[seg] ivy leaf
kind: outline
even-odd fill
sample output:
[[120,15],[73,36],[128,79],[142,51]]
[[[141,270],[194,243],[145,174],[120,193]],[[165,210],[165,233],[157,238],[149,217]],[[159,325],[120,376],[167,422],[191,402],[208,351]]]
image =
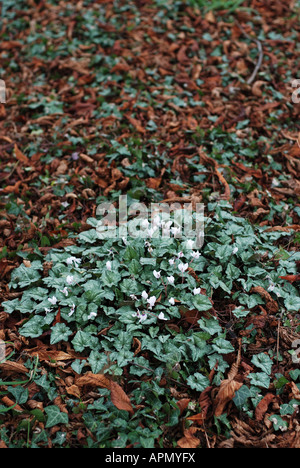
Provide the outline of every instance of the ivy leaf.
[[238,408],[241,409],[245,404],[248,398],[251,397],[251,392],[249,389],[246,385],[242,385],[235,393],[235,395],[233,399],[233,401]]
[[273,362],[268,355],[264,353],[259,353],[261,354],[254,355],[251,361],[255,366],[263,370],[266,374],[270,375],[273,363]]
[[215,351],[221,354],[227,354],[233,352],[234,352],[234,348],[229,341],[219,337],[213,340],[212,346]]
[[45,411],[47,415],[47,419],[46,423],[45,428],[50,428],[56,425],[61,424],[68,424],[69,421],[68,416],[66,413],[61,412],[59,408],[58,407],[53,405],[54,406],[49,406],[45,408]]
[[195,374],[189,377],[188,376],[187,383],[191,388],[196,390],[197,391],[201,392],[210,385],[210,382],[208,378],[200,373],[195,373]]
[[254,385],[260,387],[262,387],[268,389],[270,385],[270,378],[267,374],[263,372],[258,372],[260,373],[250,373],[248,376],[253,386]]

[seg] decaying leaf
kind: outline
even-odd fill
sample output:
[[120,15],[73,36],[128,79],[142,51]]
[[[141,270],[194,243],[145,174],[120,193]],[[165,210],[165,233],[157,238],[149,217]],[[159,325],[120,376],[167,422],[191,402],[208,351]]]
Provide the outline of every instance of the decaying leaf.
[[110,385],[111,395],[111,400],[112,402],[118,409],[128,411],[129,413],[133,413],[134,411],[129,398],[121,387],[115,382],[111,381],[111,387]]
[[194,434],[198,431],[197,427],[191,427],[185,430],[184,431],[184,437],[183,437],[177,441],[177,443],[178,447],[183,448],[189,449],[196,448],[198,447],[200,443],[200,439],[198,439]]

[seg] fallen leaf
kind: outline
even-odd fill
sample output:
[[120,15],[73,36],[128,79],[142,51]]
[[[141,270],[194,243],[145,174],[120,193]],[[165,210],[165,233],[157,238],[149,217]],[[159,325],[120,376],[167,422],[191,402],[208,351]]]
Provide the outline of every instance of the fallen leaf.
[[271,394],[272,393],[267,393],[264,397],[258,404],[255,410],[255,417],[257,421],[262,421],[265,413],[266,413],[269,404],[275,399],[275,395]]
[[111,381],[111,388],[110,386],[111,394],[111,400],[112,402],[118,409],[128,411],[128,412],[133,414],[134,412],[129,398],[122,388],[115,382]]
[[227,403],[233,399],[235,395],[235,393],[243,384],[234,380],[233,380],[226,379],[221,382],[220,388],[215,400],[216,400],[216,406],[214,414],[217,417],[222,415],[225,407]]
[[30,161],[27,156],[23,154],[21,150],[18,147],[16,143],[14,146],[15,155],[20,162],[26,163],[24,164],[29,165]]
[[181,415],[185,409],[186,409],[188,405],[191,400],[188,398],[183,398],[179,400],[176,403],[179,408],[180,412]]
[[80,398],[80,391],[78,386],[76,385],[72,385],[68,387],[66,387],[66,389],[67,393],[74,396],[78,398]]
[[75,380],[75,384],[79,387],[85,386],[85,385],[94,387],[98,387],[110,389],[111,381],[106,377],[102,374],[94,374],[90,372],[88,372],[84,375],[79,377]]
[[200,440],[196,437],[193,435],[198,431],[197,427],[191,427],[185,430],[184,431],[184,437],[178,440],[177,445],[181,448],[196,448],[200,445]]
[[5,361],[7,362],[0,363],[0,367],[1,371],[9,373],[20,373],[24,374],[28,373],[28,370],[23,364],[11,361]]
[[300,279],[300,274],[296,274],[298,275],[292,275],[280,276],[279,278],[286,280],[292,283],[296,281],[299,281]]
[[201,411],[201,413],[199,413],[195,415],[188,417],[187,420],[194,421],[192,422],[199,424],[197,425],[202,425],[204,422],[204,415]]

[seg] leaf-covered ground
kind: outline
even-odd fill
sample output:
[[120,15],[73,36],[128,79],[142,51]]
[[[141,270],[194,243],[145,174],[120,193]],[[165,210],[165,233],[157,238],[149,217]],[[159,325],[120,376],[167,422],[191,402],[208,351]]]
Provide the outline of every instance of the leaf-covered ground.
[[[299,337],[300,150],[299,93],[292,83],[299,78],[299,2],[278,0],[234,2],[196,2],[154,0],[57,2],[5,0],[1,7],[0,78],[6,80],[7,104],[0,104],[0,301],[0,339],[6,343],[7,360],[0,363],[0,447],[299,447],[300,369],[292,345]],[[166,261],[176,258],[176,244],[153,245],[153,257],[140,246],[108,245],[118,254],[109,259],[118,276],[103,275],[106,263],[103,243],[95,240],[91,228],[98,204],[107,200],[116,202],[121,194],[149,205],[152,201],[203,202],[210,222],[205,232],[205,242],[199,263],[190,265],[184,281],[171,292],[180,305],[170,306],[167,291],[152,275],[154,255],[165,279],[174,275]],[[73,306],[60,297],[62,307],[45,316],[39,311],[67,274],[79,275],[76,308],[82,308],[82,315],[72,322],[65,308]],[[129,303],[125,293],[136,294],[138,308],[142,303],[141,294],[152,280],[158,309],[168,320],[132,323],[133,298]],[[67,258],[81,259],[81,266],[66,267]],[[94,324],[86,321],[94,312],[97,317]],[[94,295],[97,280],[103,289]]]

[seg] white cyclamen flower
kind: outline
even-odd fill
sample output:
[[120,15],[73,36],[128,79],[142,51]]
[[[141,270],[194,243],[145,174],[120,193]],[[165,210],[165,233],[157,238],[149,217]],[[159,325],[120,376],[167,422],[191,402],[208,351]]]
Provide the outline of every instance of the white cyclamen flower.
[[68,295],[68,290],[66,286],[63,290],[59,290],[67,297]]
[[68,315],[69,317],[73,315],[75,311],[75,305],[74,303],[70,309],[70,311]]
[[161,220],[159,215],[156,215],[152,220],[152,225],[158,227],[162,226],[161,225]]
[[192,251],[191,254],[192,257],[196,259],[198,259],[200,256],[200,252],[198,251]]
[[154,235],[159,229],[155,224],[153,227],[152,225],[149,229],[148,228],[146,232],[148,237],[152,238]]
[[174,284],[174,280],[175,280],[174,276],[169,276],[171,277],[167,277],[168,283],[172,285]]
[[96,314],[98,313],[92,312],[91,312],[88,317],[89,321],[90,320],[98,315]]
[[151,297],[147,299],[148,304],[149,303],[150,308],[151,310],[154,306],[156,301],[156,297],[155,296],[151,296]]
[[57,299],[54,295],[52,298],[48,298],[48,301],[53,305],[55,305],[57,303]]
[[170,259],[169,262],[170,265],[174,265],[175,261],[174,259]]
[[170,229],[173,222],[174,221],[171,220],[167,221],[163,221],[162,223],[162,227],[169,230]]
[[160,271],[158,271],[155,270],[154,269],[153,274],[157,280],[158,279],[161,277]]
[[110,261],[107,261],[106,263],[106,267],[108,271],[111,271],[112,269],[112,265]]
[[142,322],[146,320],[147,318],[147,313],[145,312],[146,313],[141,313],[137,316],[139,316],[139,322]]
[[74,280],[74,276],[70,275],[68,275],[66,279],[66,281],[68,285],[72,285],[72,284]]
[[191,239],[189,239],[186,243],[187,250],[188,249],[193,249],[194,245],[194,241]]
[[162,320],[168,320],[164,315],[164,314],[162,311],[158,316],[159,319]]
[[142,293],[142,298],[146,300],[147,300],[148,296],[148,293],[144,290]]
[[195,288],[193,291],[194,295],[200,294],[201,292],[201,288]]
[[175,305],[175,299],[174,298],[170,298],[169,301],[169,302],[171,305]]
[[67,257],[66,263],[69,265],[73,265],[73,263],[75,267],[79,267],[77,266],[81,263],[81,259],[79,259],[73,256],[72,256],[68,258]]
[[184,255],[184,254],[181,250],[178,254],[178,258],[182,258]]
[[179,270],[183,273],[187,270],[188,266],[188,263],[185,264],[181,263],[178,265]]
[[149,223],[148,219],[145,218],[141,223],[141,227],[144,229],[148,229],[149,225]]
[[238,247],[234,247],[232,253],[235,254],[238,252]]
[[181,229],[177,227],[171,227],[171,231],[175,238],[179,233],[180,233]]
[[147,314],[146,312],[140,313],[139,309],[137,312],[132,314],[133,317],[137,317],[139,318],[139,322],[142,322],[147,319]]
[[130,294],[131,299],[133,300],[137,300],[137,299],[136,295],[132,294]]
[[44,308],[45,313],[47,314],[52,311],[50,310],[52,309],[47,308]]

